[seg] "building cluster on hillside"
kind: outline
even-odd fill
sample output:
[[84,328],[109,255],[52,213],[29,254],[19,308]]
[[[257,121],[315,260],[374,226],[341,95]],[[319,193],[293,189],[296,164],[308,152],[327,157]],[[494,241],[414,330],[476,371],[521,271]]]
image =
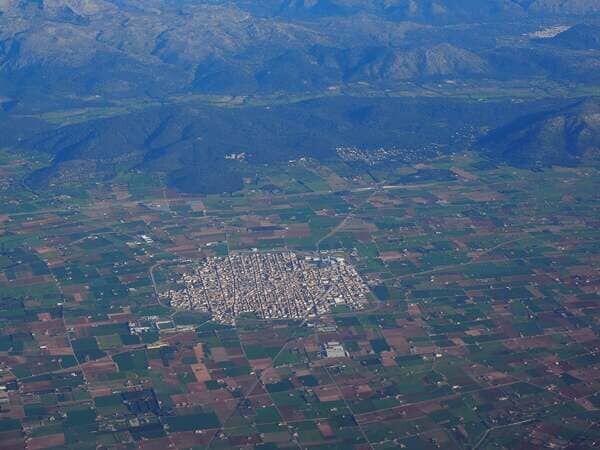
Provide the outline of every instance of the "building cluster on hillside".
[[258,253],[239,253],[224,257],[210,257],[197,266],[192,273],[184,274],[180,280],[181,289],[168,290],[165,294],[174,308],[189,309],[210,312],[215,320],[224,323],[233,323],[239,314],[252,313],[263,319],[304,319],[328,312],[334,305],[345,305],[355,309],[362,309],[368,302],[368,288],[352,265],[342,258],[319,255],[302,256],[292,252]]

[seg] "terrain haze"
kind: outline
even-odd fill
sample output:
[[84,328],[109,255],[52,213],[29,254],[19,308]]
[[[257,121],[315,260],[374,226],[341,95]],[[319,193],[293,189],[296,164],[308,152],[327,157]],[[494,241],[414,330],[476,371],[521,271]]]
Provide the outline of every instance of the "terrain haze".
[[[514,136],[501,134],[510,121],[531,120],[528,114],[547,113],[576,105],[585,97],[593,104],[600,79],[600,6],[597,1],[425,0],[317,0],[311,1],[277,0],[120,1],[4,0],[0,4],[0,83],[3,147],[20,147],[53,155],[53,164],[26,180],[33,187],[92,177],[105,181],[126,170],[162,171],[175,187],[192,192],[238,191],[243,175],[252,175],[252,169],[222,161],[227,153],[245,152],[249,163],[275,162],[305,156],[330,159],[340,145],[442,148],[451,151],[472,147],[509,162],[530,167],[572,163],[597,156],[598,135],[591,120],[578,120],[578,127],[562,127],[550,143],[534,150],[521,143],[513,149]],[[522,127],[520,141],[539,142],[540,126]],[[575,134],[587,136],[578,151],[566,148]],[[224,172],[223,185],[208,174]],[[486,131],[500,129],[486,139]]]
[[600,448],[600,0],[0,0],[0,450],[583,450]]

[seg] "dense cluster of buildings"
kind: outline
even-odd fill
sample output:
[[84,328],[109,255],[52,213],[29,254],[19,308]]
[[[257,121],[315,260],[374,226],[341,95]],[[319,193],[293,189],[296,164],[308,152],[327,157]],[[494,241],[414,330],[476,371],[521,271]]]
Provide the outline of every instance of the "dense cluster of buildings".
[[210,312],[215,320],[224,323],[233,323],[236,317],[245,313],[253,313],[263,319],[302,319],[329,312],[334,305],[346,305],[354,309],[362,309],[368,302],[368,288],[352,265],[342,258],[325,255],[301,255],[291,252],[259,253],[237,253],[226,257],[212,257],[205,260],[190,273],[184,274],[180,280],[181,288],[169,290],[165,294],[173,307]]
[[347,162],[357,162],[372,166],[387,162],[403,162],[408,163],[420,161],[425,157],[430,157],[436,154],[438,150],[436,143],[427,147],[409,148],[385,147],[374,148],[342,147],[335,148],[337,155],[343,160]]

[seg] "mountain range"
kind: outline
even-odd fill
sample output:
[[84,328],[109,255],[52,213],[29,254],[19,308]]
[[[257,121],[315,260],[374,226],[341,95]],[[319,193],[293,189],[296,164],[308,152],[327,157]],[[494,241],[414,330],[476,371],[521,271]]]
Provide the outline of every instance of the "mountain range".
[[[600,4],[594,0],[338,0],[189,0],[183,1],[141,0],[0,0],[0,90],[4,94],[16,97],[51,94],[114,97],[148,96],[153,98],[185,92],[201,92],[246,94],[252,92],[300,92],[320,90],[351,83],[366,83],[378,87],[393,88],[398,81],[439,79],[541,77],[568,81],[586,77],[597,81],[600,76],[600,51],[593,37],[597,35]],[[577,44],[565,52],[559,36],[546,43],[527,34],[554,23],[568,28],[583,21],[587,24],[577,29]],[[575,32],[566,31],[565,42]]]
[[[453,151],[473,147],[510,163],[529,167],[575,163],[595,157],[598,145],[597,100],[593,96],[600,81],[600,2],[594,0],[25,0],[0,0],[0,147],[46,153],[52,156],[51,165],[30,175],[26,181],[33,189],[80,181],[111,179],[124,170],[162,172],[171,185],[185,191],[206,193],[237,190],[256,165],[303,157],[332,158],[338,145],[405,148],[412,155],[432,149]],[[242,152],[248,156],[243,162],[226,160],[225,155]],[[583,102],[575,92],[588,93]]]

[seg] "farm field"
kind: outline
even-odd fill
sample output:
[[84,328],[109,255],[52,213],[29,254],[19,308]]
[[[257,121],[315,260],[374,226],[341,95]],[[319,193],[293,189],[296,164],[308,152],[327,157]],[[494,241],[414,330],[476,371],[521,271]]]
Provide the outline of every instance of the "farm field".
[[[129,173],[108,184],[90,183],[79,189],[64,187],[37,192],[19,182],[27,173],[47,163],[43,158],[2,152],[0,161],[0,287],[0,440],[2,448],[213,448],[325,448],[330,449],[555,447],[592,448],[600,444],[600,223],[599,170],[591,166],[526,170],[496,163],[472,153],[445,154],[427,163],[363,166],[336,159],[321,161],[303,158],[260,169],[237,194],[185,195],[170,189],[163,179]],[[175,283],[182,268],[192,262],[244,252],[288,252],[346,259],[356,269],[370,290],[368,306],[357,312],[338,304],[330,313],[302,320],[262,320],[258,315],[244,314],[232,326],[213,320],[209,313],[177,309],[158,294]]]

